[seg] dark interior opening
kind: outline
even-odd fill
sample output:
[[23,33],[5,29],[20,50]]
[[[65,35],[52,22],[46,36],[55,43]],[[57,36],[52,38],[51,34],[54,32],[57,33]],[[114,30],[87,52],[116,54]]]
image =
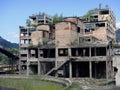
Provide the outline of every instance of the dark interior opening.
[[27,57],[27,54],[21,54],[21,57]]
[[95,48],[91,48],[91,56],[95,56]]
[[68,56],[68,49],[58,49],[58,55],[61,56]]
[[97,23],[96,26],[99,27],[105,27],[105,23]]
[[38,72],[38,66],[36,65],[30,65],[30,74],[37,74]]
[[41,74],[44,75],[48,72],[54,67],[55,67],[55,63],[53,62],[41,62],[41,68],[40,66],[41,70]]
[[73,62],[72,65],[72,73],[73,77],[89,77],[89,62]]
[[96,56],[106,56],[106,47],[97,47],[96,50]]
[[109,11],[107,10],[103,10],[105,11],[100,11],[100,14],[109,14]]
[[43,49],[43,54],[40,56],[43,56],[45,58],[55,58],[55,49]]
[[73,48],[71,49],[72,53],[71,52],[72,56],[81,56],[81,57],[85,56],[89,56],[89,48]]
[[95,78],[106,78],[106,62],[92,62],[92,77]]
[[27,66],[26,65],[22,65],[22,70],[26,70],[27,68]]
[[77,27],[77,32],[80,33],[80,27]]
[[88,32],[90,32],[90,29],[85,29],[86,34]]
[[[38,50],[36,49],[31,49],[30,52],[30,57],[38,58]],[[35,51],[35,53],[32,53],[32,51]]]

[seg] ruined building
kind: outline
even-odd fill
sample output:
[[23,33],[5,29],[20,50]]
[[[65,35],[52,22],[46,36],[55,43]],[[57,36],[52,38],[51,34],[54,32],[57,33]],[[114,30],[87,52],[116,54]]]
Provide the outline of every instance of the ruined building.
[[116,30],[115,22],[115,18],[113,13],[110,9],[106,8],[108,9],[97,9],[89,11],[90,15],[90,16],[83,20],[83,19],[76,17],[67,17],[62,21],[58,22],[53,25],[49,24],[49,22],[52,22],[52,18],[45,15],[40,15],[30,16],[30,20],[27,27],[20,26],[20,68],[20,73],[30,75],[30,74],[47,75],[51,75],[53,76],[75,78],[81,77],[100,78],[105,78],[110,79],[114,77],[113,69],[112,64],[113,48],[111,42],[115,41],[115,28]]

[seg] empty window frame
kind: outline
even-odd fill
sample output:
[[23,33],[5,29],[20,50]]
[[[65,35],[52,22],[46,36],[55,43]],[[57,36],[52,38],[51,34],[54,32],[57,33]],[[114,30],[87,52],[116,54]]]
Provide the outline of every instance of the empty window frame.
[[99,27],[105,27],[105,23],[97,23],[96,26]]
[[100,14],[109,14],[109,11],[107,10],[103,10],[105,11],[100,11]]
[[80,27],[77,27],[77,32],[80,33]]
[[61,56],[68,56],[68,49],[58,49],[58,55]]

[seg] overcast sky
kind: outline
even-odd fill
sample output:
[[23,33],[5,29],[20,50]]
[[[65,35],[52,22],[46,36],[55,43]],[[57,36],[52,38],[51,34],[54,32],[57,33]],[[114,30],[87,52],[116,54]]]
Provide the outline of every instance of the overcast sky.
[[100,3],[102,4],[102,8],[104,8],[107,4],[111,10],[112,9],[116,17],[116,22],[117,27],[120,27],[120,0],[0,0],[0,32],[0,36],[1,36],[6,39],[12,42],[14,42],[18,43],[19,41],[18,35],[19,31],[19,26],[25,26],[26,24],[26,20],[30,15],[39,13],[40,12],[44,12],[50,15],[59,14],[63,14],[63,16],[81,16],[87,13],[87,11],[96,8],[98,8]]

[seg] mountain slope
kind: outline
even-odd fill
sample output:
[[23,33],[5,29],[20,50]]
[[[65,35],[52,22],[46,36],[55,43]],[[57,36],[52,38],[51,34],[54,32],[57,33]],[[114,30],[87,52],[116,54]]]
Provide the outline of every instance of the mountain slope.
[[119,42],[120,42],[120,29],[116,30],[116,41]]
[[12,43],[4,39],[0,36],[0,45],[6,48],[14,48],[18,49],[19,45],[15,43]]

